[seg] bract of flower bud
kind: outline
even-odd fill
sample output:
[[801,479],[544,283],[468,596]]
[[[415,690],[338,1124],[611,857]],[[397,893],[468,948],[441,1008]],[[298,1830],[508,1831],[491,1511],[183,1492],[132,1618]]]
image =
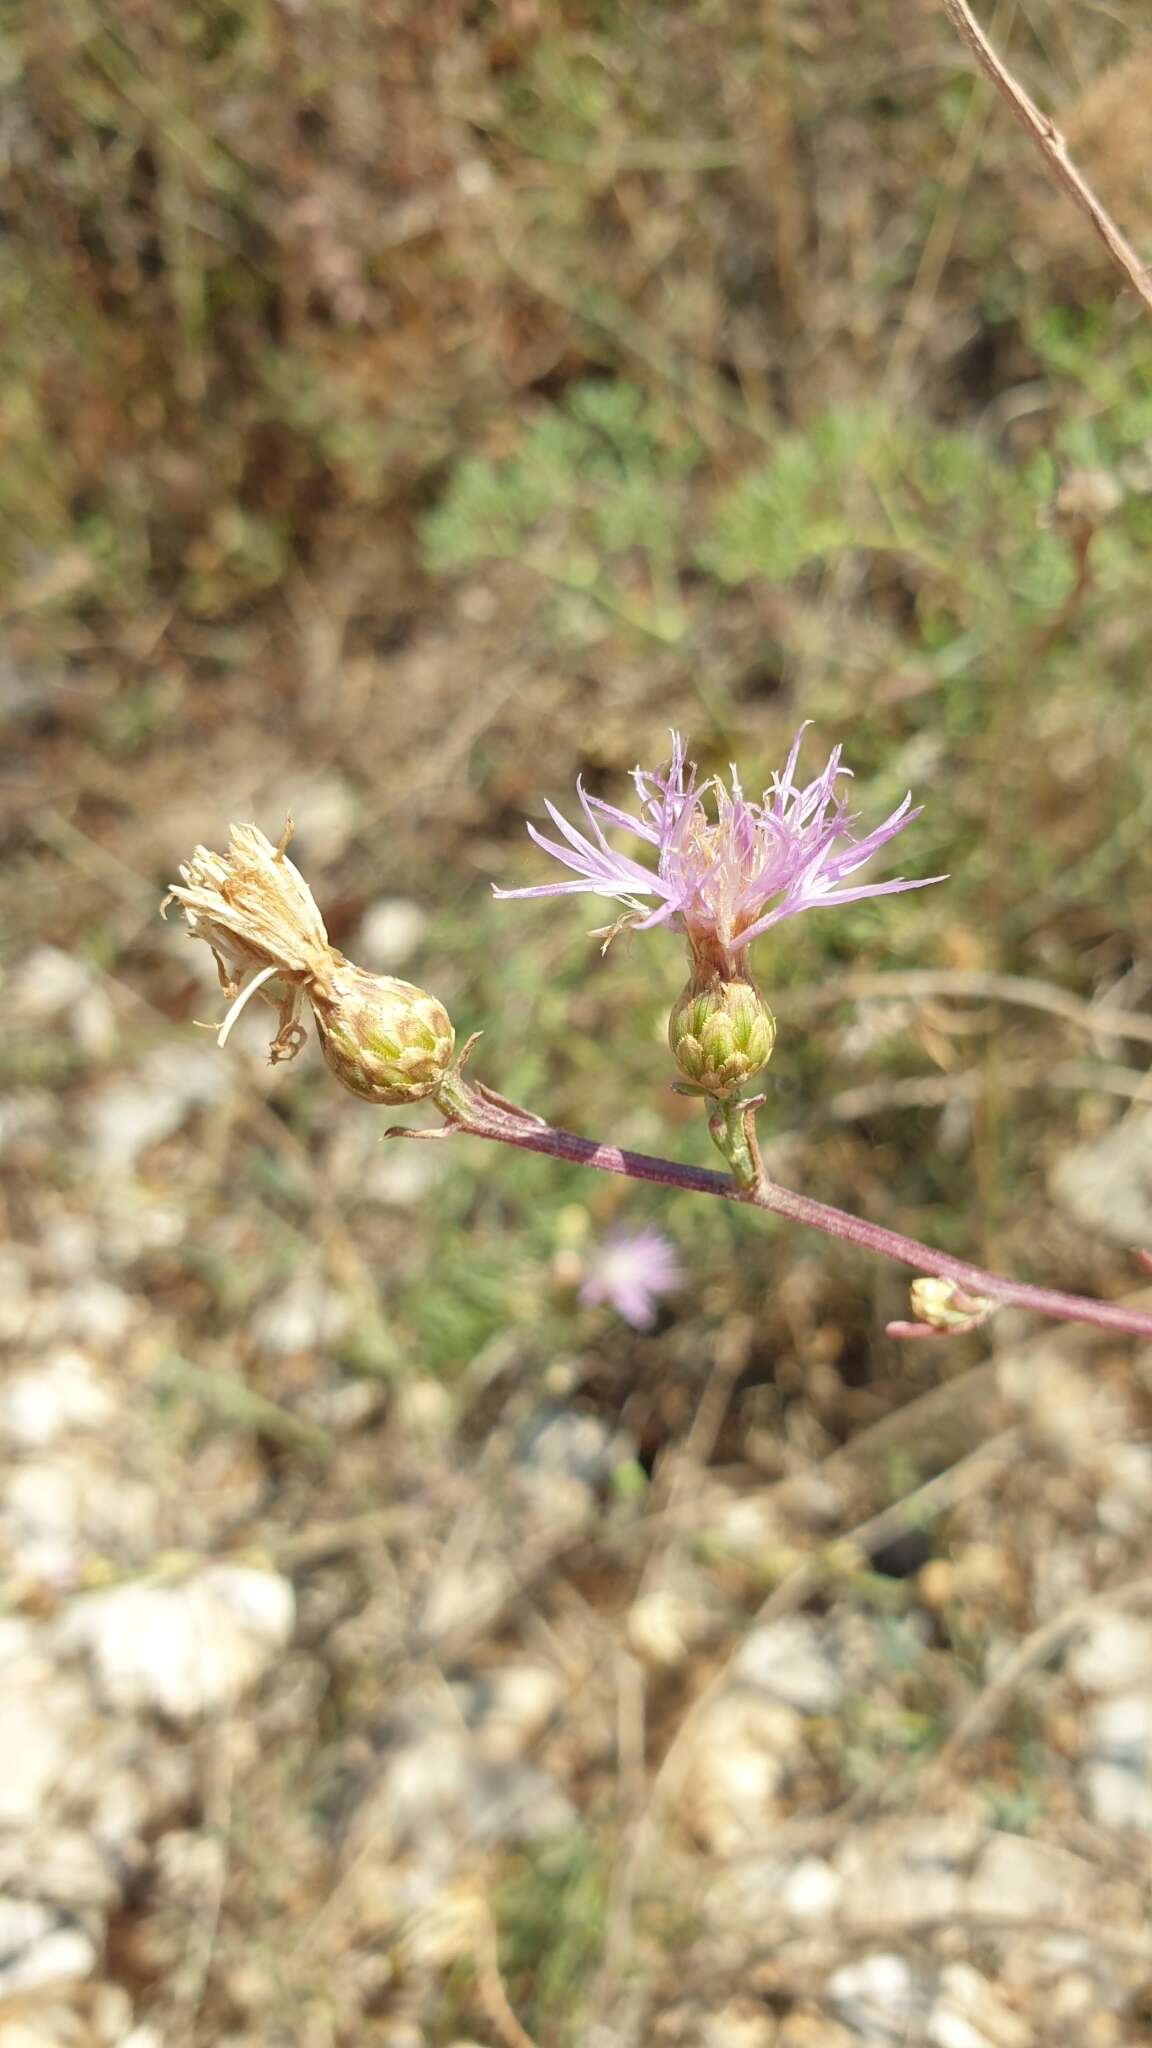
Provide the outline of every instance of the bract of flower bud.
[[687,1083],[720,1100],[730,1097],[767,1065],[775,1042],[775,1020],[763,996],[751,978],[713,976],[708,981],[691,980],[670,1012],[667,1037],[672,1054]]
[[307,989],[325,1059],[340,1082],[364,1101],[393,1106],[415,1103],[434,1093],[444,1078],[454,1050],[454,1030],[445,1008],[435,997],[413,984],[391,977],[373,975],[336,956],[330,972]]
[[998,1304],[987,1296],[965,1293],[953,1281],[937,1276],[920,1276],[910,1284],[910,1300],[914,1315],[932,1331],[957,1334],[978,1328],[990,1316]]

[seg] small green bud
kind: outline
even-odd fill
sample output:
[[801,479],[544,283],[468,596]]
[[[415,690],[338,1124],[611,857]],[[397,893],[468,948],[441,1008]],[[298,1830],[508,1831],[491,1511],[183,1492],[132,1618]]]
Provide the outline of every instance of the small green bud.
[[694,1087],[721,1100],[730,1097],[765,1067],[773,1051],[776,1022],[762,995],[751,978],[726,979],[717,974],[706,982],[690,981],[671,1011],[668,1028],[669,1047],[682,1074]]
[[308,991],[325,1060],[342,1085],[367,1102],[397,1106],[416,1102],[434,1093],[444,1078],[454,1050],[454,1029],[445,1009],[436,998],[419,987],[393,977],[373,975],[336,956],[331,973],[315,981]]

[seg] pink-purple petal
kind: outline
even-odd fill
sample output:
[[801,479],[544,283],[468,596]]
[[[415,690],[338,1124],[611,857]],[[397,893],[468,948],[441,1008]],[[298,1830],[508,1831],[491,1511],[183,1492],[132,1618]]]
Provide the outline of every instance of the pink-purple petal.
[[[633,770],[639,817],[576,788],[590,839],[549,803],[545,806],[563,845],[528,825],[534,843],[582,879],[516,890],[496,890],[502,898],[578,893],[614,897],[639,913],[638,896],[658,897],[655,907],[636,918],[638,930],[669,923],[736,956],[764,931],[805,909],[848,903],[928,885],[942,877],[842,886],[918,814],[910,794],[870,832],[856,837],[857,816],[837,792],[837,783],[850,775],[835,746],[820,774],[802,787],[795,780],[805,727],[799,728],[782,769],[775,774],[759,802],[745,798],[734,764],[728,786],[718,776],[699,783],[696,765],[686,762],[682,738],[673,732],[671,763],[662,771]],[[604,828],[630,833],[655,848],[655,867],[649,867],[610,846]]]

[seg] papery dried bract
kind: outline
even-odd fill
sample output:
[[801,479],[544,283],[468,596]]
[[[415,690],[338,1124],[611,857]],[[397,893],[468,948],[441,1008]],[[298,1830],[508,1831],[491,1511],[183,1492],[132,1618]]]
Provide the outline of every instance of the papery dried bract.
[[285,851],[292,829],[290,820],[279,846],[274,846],[255,824],[230,826],[230,852],[220,855],[198,845],[190,861],[181,867],[182,884],[174,885],[169,896],[181,903],[191,935],[204,938],[211,945],[226,983],[248,967],[274,965],[280,972],[301,976],[322,972],[330,947],[327,932],[310,889]]
[[226,855],[199,846],[166,900],[180,903],[190,935],[209,944],[231,1007],[218,1036],[222,1045],[246,1002],[258,992],[278,1005],[279,1023],[269,1051],[273,1062],[293,1057],[306,1036],[297,1015],[302,996],[310,1003],[327,1063],[343,1084],[364,1100],[396,1107],[418,1101],[437,1090],[451,1062],[455,1038],[450,1019],[438,1000],[416,985],[359,969],[332,946],[311,890],[285,852],[292,824],[277,847],[254,825],[233,825]]

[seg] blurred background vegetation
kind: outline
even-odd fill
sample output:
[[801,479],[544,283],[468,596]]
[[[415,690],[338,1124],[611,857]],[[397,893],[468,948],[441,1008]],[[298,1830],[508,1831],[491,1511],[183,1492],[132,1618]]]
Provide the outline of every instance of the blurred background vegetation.
[[[698,1109],[671,1095],[660,1033],[682,974],[675,944],[657,933],[599,956],[586,903],[493,904],[489,886],[545,879],[522,824],[575,782],[618,800],[634,762],[656,765],[677,725],[708,770],[734,760],[758,788],[807,718],[811,763],[842,739],[869,818],[913,789],[926,811],[899,848],[901,872],[949,872],[941,889],[788,923],[758,950],[780,1030],[764,1124],[785,1179],[1022,1276],[1115,1293],[1131,1283],[1126,1252],[1048,1193],[1069,1155],[1138,1117],[1150,1043],[1152,328],[927,0],[423,0],[63,0],[10,11],[0,44],[5,245],[0,253],[0,710],[6,725],[0,925],[13,989],[0,1066],[15,1114],[8,1227],[18,1243],[72,1208],[97,1218],[97,1254],[142,1312],[130,1369],[178,1460],[224,1440],[265,1475],[261,1512],[296,1530],[420,1484],[410,1447],[383,1482],[377,1460],[411,1383],[446,1388],[458,1456],[549,1398],[627,1431],[614,1497],[627,1514],[689,1430],[719,1345],[738,1333],[739,1362],[708,1460],[754,1485],[805,1469],[979,1357],[982,1339],[911,1359],[881,1333],[905,1302],[902,1276],[774,1225],[470,1146],[383,1151],[372,1114],[336,1095],[314,1050],[270,1077],[252,1012],[223,1056],[192,1029],[215,1012],[206,961],[154,915],[176,863],[244,817],[276,836],[286,810],[334,941],[367,966],[409,974],[443,996],[492,1084],[582,1132],[705,1160]],[[997,35],[1131,235],[1152,248],[1152,37],[1140,0],[1100,7],[1034,0],[997,10]],[[690,1280],[650,1338],[573,1305],[582,1249],[614,1222],[656,1219],[678,1243]],[[590,1942],[581,1916],[559,1966],[524,1976],[522,1916],[512,1913],[515,1986],[543,2040],[562,2040]],[[351,1449],[316,1451],[320,1393],[365,1379],[385,1390]],[[46,1002],[25,969],[52,949],[83,968],[85,996]],[[576,1886],[585,1916],[602,1880],[582,1849],[526,1891]],[[1129,1035],[1051,1013],[1051,991],[1129,1012]],[[336,1680],[327,1739],[359,1710],[361,1670]],[[302,1303],[303,1337],[268,1338],[284,1300]],[[1023,1002],[991,1001],[986,975],[1024,977]]]

